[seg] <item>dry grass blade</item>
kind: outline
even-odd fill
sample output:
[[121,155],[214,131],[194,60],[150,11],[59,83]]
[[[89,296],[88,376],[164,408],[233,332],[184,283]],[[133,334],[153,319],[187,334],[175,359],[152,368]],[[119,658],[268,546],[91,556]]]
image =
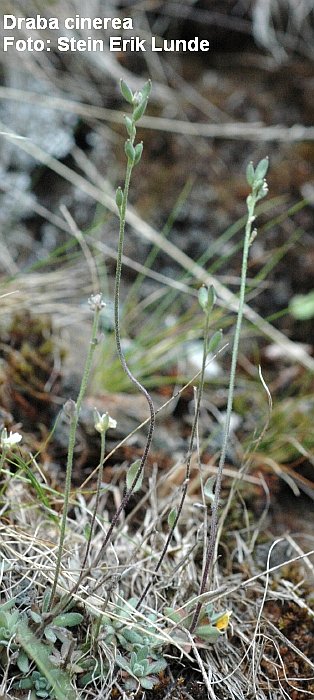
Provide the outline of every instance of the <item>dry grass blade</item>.
[[[178,263],[197,280],[207,286],[214,285],[221,304],[234,311],[238,309],[238,297],[233,293],[218,280],[208,273],[181,250],[171,242],[165,239],[154,229],[142,219],[138,215],[131,207],[127,213],[126,220],[138,235],[142,235],[145,239],[156,245]],[[17,142],[20,148],[26,152],[83,191],[96,201],[102,204],[117,216],[117,209],[114,196],[102,191],[65,165],[47,154],[39,147],[27,141]],[[283,349],[287,357],[299,363],[308,369],[314,371],[314,360],[304,349],[297,346],[279,331],[266,321],[256,312],[245,303],[244,308],[244,316],[266,336]],[[5,126],[0,122],[0,127]]]
[[[263,142],[276,142],[292,143],[300,141],[314,141],[314,127],[309,127],[298,124],[291,127],[285,127],[281,125],[265,126],[261,123],[250,123],[244,122],[217,124],[197,123],[160,117],[144,116],[141,121],[141,127],[145,129],[161,131],[195,137]],[[123,113],[94,105],[74,102],[63,98],[45,96],[34,93],[13,88],[0,87],[0,98],[23,102],[32,102],[63,111],[68,111],[81,116],[108,122],[121,124],[125,123]],[[8,133],[3,124],[3,136]],[[15,138],[23,138],[16,135]]]

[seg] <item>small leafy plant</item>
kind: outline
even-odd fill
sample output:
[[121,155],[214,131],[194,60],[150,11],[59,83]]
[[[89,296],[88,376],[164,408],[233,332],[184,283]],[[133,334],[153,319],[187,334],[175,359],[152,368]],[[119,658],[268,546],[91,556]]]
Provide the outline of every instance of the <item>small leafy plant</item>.
[[[95,412],[95,430],[100,436],[100,450],[95,500],[90,518],[87,540],[77,576],[66,586],[65,542],[70,510],[72,473],[77,433],[83,399],[86,393],[95,350],[99,342],[99,321],[104,304],[100,293],[92,294],[90,305],[93,315],[92,335],[77,400],[68,399],[63,409],[69,423],[69,434],[64,494],[52,585],[44,592],[42,606],[19,606],[14,598],[0,607],[0,659],[4,666],[6,653],[14,654],[14,662],[23,677],[15,681],[14,688],[32,692],[32,697],[76,700],[73,684],[76,678],[79,688],[86,688],[93,683],[101,682],[109,671],[109,657],[112,661],[110,674],[117,676],[125,691],[150,690],[158,683],[159,676],[167,667],[167,650],[171,644],[184,650],[189,645],[201,648],[216,643],[227,629],[231,612],[227,608],[216,612],[210,604],[204,603],[204,595],[212,585],[211,576],[216,553],[222,480],[229,436],[245,294],[249,248],[257,232],[253,227],[256,203],[267,194],[266,176],[269,159],[262,159],[255,169],[251,162],[247,169],[247,180],[251,190],[247,200],[248,217],[245,229],[241,283],[233,345],[227,408],[220,458],[216,477],[210,477],[202,487],[205,522],[210,514],[210,536],[203,536],[203,564],[197,596],[180,608],[161,604],[159,613],[149,612],[143,621],[141,610],[151,589],[158,580],[180,522],[187,494],[203,396],[206,364],[222,342],[222,331],[211,332],[210,323],[217,296],[213,287],[202,286],[197,296],[203,317],[203,357],[196,390],[195,410],[179,496],[175,495],[168,510],[167,529],[161,551],[155,553],[149,568],[150,573],[140,595],[112,605],[110,597],[115,585],[105,587],[109,566],[105,556],[113,542],[115,533],[123,528],[119,522],[133,495],[141,491],[155,424],[155,411],[153,401],[147,389],[132,374],[122,349],[120,326],[120,288],[127,205],[132,172],[142,158],[143,142],[136,143],[137,124],[145,112],[151,89],[150,80],[135,94],[122,79],[120,87],[123,96],[132,109],[130,116],[125,116],[127,138],[125,142],[126,170],[124,186],[116,190],[116,203],[119,214],[119,235],[114,297],[114,319],[116,350],[123,370],[136,389],[140,391],[147,403],[149,428],[142,455],[127,467],[125,490],[107,525],[101,520],[101,543],[95,556],[93,549],[102,486],[107,430],[116,428],[116,421],[106,413]],[[0,465],[2,471],[8,454],[21,440],[20,434],[3,431],[0,439],[2,450]],[[99,589],[106,592],[98,608],[92,603]],[[81,606],[85,606],[84,613],[73,611],[78,591]],[[72,628],[77,628],[80,639],[73,637]],[[107,655],[105,663],[101,653],[105,648]]]
[[152,661],[150,656],[149,647],[142,646],[138,651],[131,652],[130,657],[123,657],[117,653],[116,662],[123,672],[124,682],[124,687],[128,690],[135,690],[140,686],[145,689],[152,689],[159,681],[157,674],[164,670],[167,666],[166,659],[160,658],[156,661]]

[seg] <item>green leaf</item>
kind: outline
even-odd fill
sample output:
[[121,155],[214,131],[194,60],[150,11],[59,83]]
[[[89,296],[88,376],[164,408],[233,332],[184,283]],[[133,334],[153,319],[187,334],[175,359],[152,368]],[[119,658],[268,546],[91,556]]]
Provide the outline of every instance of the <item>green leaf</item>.
[[[3,611],[4,614],[4,612],[10,610],[16,603],[16,599],[14,598],[10,598],[12,599],[8,599],[4,604],[0,605],[0,617]],[[2,619],[1,616],[0,619]],[[2,624],[1,621],[0,624]]]
[[141,686],[145,689],[151,690],[158,682],[158,679],[154,679],[147,677],[145,678],[140,678],[139,681]]
[[173,528],[176,520],[177,514],[177,509],[175,508],[173,508],[170,512],[167,519],[170,530]]
[[82,614],[74,612],[64,613],[59,615],[55,617],[52,624],[55,626],[66,627],[73,627],[81,623],[84,618]]
[[23,650],[19,650],[19,654],[16,662],[19,669],[22,673],[28,673],[29,669],[29,660],[27,655]]
[[144,474],[142,472],[138,479],[134,488],[133,489],[133,484],[135,480],[140,469],[141,464],[141,460],[139,459],[132,463],[127,471],[126,480],[126,484],[128,492],[131,488],[134,494],[141,489]]
[[167,667],[167,663],[165,659],[163,659],[163,658],[149,664],[148,669],[148,673],[150,674],[155,673],[159,673]]
[[177,624],[181,622],[181,616],[177,611],[170,607],[165,607],[164,610],[164,615],[172,621],[176,623]]
[[221,634],[218,629],[210,624],[211,625],[204,625],[200,626],[195,629],[195,635],[200,638],[210,643],[215,643],[221,636]]
[[[148,646],[143,646],[134,656],[134,660],[135,658],[137,662],[140,661],[146,661],[149,653],[149,649]],[[132,658],[133,654],[132,656],[131,654],[131,660]]]
[[133,104],[133,95],[132,91],[127,84],[122,78],[120,81],[120,89],[122,94],[124,98],[128,103]]
[[31,678],[24,678],[17,682],[13,683],[13,687],[19,689],[24,689],[29,690],[33,688],[33,682]]
[[57,637],[54,632],[50,627],[47,627],[44,631],[45,638],[50,642],[54,644],[57,640]]
[[117,654],[116,657],[116,662],[120,668],[130,673],[131,671],[130,661],[129,661],[120,654]]
[[123,631],[123,636],[125,640],[133,644],[141,644],[143,640],[141,635],[136,632],[130,628],[125,628]]
[[215,485],[216,481],[216,477],[215,475],[208,478],[204,486],[204,495],[207,500],[212,504],[214,501],[215,496],[214,495],[213,489]]
[[42,618],[41,615],[32,610],[29,611],[30,616],[32,619],[36,624],[40,624],[42,622]]
[[56,669],[49,658],[51,649],[37,639],[33,632],[29,629],[25,621],[18,622],[15,644],[20,645],[29,658],[34,661],[41,674],[50,684],[53,689],[55,696],[57,700],[76,700],[76,694],[71,684],[70,677],[67,672],[60,669]]

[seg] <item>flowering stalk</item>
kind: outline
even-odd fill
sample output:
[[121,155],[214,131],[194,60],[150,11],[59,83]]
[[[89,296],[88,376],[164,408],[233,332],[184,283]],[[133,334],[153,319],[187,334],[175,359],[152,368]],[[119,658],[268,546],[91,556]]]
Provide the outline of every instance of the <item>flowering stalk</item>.
[[[143,143],[135,144],[137,122],[145,112],[149,95],[151,90],[151,84],[149,80],[140,92],[134,94],[125,82],[121,80],[120,85],[122,94],[128,103],[132,105],[133,111],[131,116],[125,116],[125,123],[129,139],[125,143],[125,153],[127,161],[124,189],[118,187],[116,194],[116,202],[119,213],[119,234],[115,280],[114,303],[114,317],[116,348],[123,369],[132,382],[146,398],[150,414],[150,423],[145,448],[137,470],[131,484],[127,483],[126,493],[122,499],[120,505],[112,519],[101,548],[92,565],[95,569],[101,559],[111,539],[113,531],[121,513],[127,504],[136,487],[141,481],[150,447],[155,423],[155,413],[153,403],[149,393],[133,375],[128,367],[121,347],[120,318],[119,312],[120,304],[120,292],[122,264],[127,205],[131,176],[133,169],[140,161],[143,149]],[[50,605],[51,616],[64,609],[69,602],[70,598],[77,590],[80,583],[90,571],[91,567],[84,571],[82,567],[79,578],[75,585],[60,603],[52,611]],[[101,459],[98,475],[97,494],[98,492],[98,484],[101,484],[103,459]],[[103,433],[101,450],[105,449],[105,437]],[[84,558],[84,567],[87,561],[88,550]],[[60,568],[60,561],[61,555],[59,551],[58,563]],[[95,509],[92,523],[94,524],[96,513]],[[97,590],[97,585],[93,590]]]
[[77,427],[82,403],[86,390],[91,369],[93,356],[98,340],[97,338],[100,312],[104,305],[100,294],[92,295],[89,301],[90,306],[94,313],[91,342],[90,343],[85,365],[82,378],[79,394],[76,403],[71,399],[66,402],[63,409],[70,422],[66,471],[64,500],[56,564],[53,584],[48,609],[48,613],[54,605],[59,576],[60,575],[61,563],[66,527],[71,485],[72,472],[75,444]]
[[121,345],[120,322],[120,290],[122,266],[122,259],[124,242],[126,215],[130,182],[133,169],[140,161],[143,149],[142,142],[135,145],[136,131],[136,123],[144,114],[151,89],[151,81],[147,82],[140,92],[133,93],[126,83],[121,79],[120,86],[122,95],[133,108],[131,116],[125,116],[125,124],[129,138],[125,141],[125,153],[127,161],[124,189],[118,187],[116,194],[116,202],[119,212],[119,236],[115,280],[114,303],[114,318],[116,349],[123,369],[131,381],[144,396],[148,404],[150,419],[149,429],[143,454],[131,483],[127,480],[127,489],[119,507],[113,517],[100,551],[93,565],[95,566],[99,563],[110,540],[115,526],[121,514],[135,489],[137,484],[141,483],[148,454],[150,449],[155,422],[155,414],[153,402],[149,393],[146,389],[134,376],[128,366]]
[[[96,490],[96,497],[95,502],[86,549],[81,568],[81,575],[84,575],[84,571],[90,549],[91,543],[100,497],[103,474],[103,466],[105,455],[106,433],[109,427],[110,428],[116,429],[117,422],[106,413],[100,415],[95,408],[95,429],[100,433],[101,439],[100,459]],[[78,586],[81,579],[79,577]]]
[[[218,525],[219,509],[219,504],[224,466],[226,457],[229,436],[231,415],[232,411],[235,381],[240,336],[243,316],[249,248],[257,233],[256,229],[252,230],[252,226],[255,220],[254,210],[257,202],[267,195],[268,189],[265,177],[268,167],[268,157],[259,162],[255,170],[250,162],[247,169],[247,181],[252,190],[247,199],[247,205],[248,215],[245,229],[240,288],[238,311],[233,345],[229,385],[226,416],[223,439],[215,486],[215,493],[212,502],[212,513],[210,533],[207,546],[207,550],[199,592],[200,596],[205,592],[214,557]],[[194,631],[197,625],[201,609],[203,603],[198,603],[193,618],[190,631]]]
[[207,289],[204,285],[199,292],[199,302],[205,314],[205,319],[202,363],[195,411],[186,461],[185,476],[182,487],[182,491],[180,501],[178,507],[171,510],[168,517],[169,531],[165,543],[154,570],[153,576],[148,582],[137,603],[136,610],[140,607],[151,587],[154,583],[158,572],[165,557],[171,541],[173,534],[181,515],[187,492],[190,477],[191,463],[193,453],[195,437],[198,423],[205,381],[205,371],[208,354],[216,349],[222,337],[222,332],[218,331],[208,340],[211,313],[215,302],[215,293],[213,287]]

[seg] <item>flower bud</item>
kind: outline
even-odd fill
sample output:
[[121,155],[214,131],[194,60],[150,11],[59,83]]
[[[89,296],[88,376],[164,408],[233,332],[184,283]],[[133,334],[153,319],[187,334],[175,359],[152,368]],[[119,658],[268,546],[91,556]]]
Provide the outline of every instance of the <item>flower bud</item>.
[[110,428],[115,429],[117,425],[117,421],[115,420],[106,412],[104,414],[100,414],[96,408],[94,410],[94,419],[95,421],[94,426],[97,431],[101,433],[105,433]]
[[72,421],[76,416],[77,412],[77,408],[76,403],[73,399],[68,399],[63,406],[63,411],[65,415],[68,419]]

